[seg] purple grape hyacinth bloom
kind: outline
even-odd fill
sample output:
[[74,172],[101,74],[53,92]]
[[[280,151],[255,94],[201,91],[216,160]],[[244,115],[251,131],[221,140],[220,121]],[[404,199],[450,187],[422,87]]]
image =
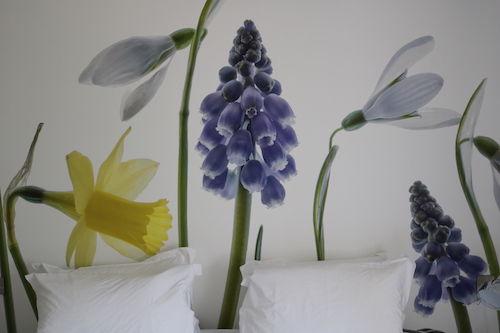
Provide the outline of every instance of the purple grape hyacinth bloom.
[[415,261],[416,265],[413,279],[421,286],[414,302],[415,311],[425,317],[431,315],[437,302],[441,299],[446,297],[449,291],[455,300],[466,305],[476,302],[478,298],[474,281],[477,275],[485,274],[488,265],[481,257],[469,254],[470,250],[465,244],[461,243],[461,233],[450,216],[444,214],[443,210],[423,183],[417,180],[410,188],[411,213],[412,217],[411,227],[412,231],[410,235],[413,247],[421,256]]
[[234,199],[238,182],[251,193],[260,192],[262,203],[270,208],[283,204],[285,197],[285,190],[281,182],[288,180],[297,174],[296,164],[290,153],[299,144],[293,126],[295,116],[288,102],[280,96],[282,89],[280,83],[271,77],[273,69],[259,32],[252,21],[246,20],[238,30],[229,54],[229,66],[222,67],[219,71],[219,85],[216,91],[209,94],[203,99],[200,109],[204,126],[195,149],[204,157],[202,168],[204,174],[203,187],[208,191],[227,199]]

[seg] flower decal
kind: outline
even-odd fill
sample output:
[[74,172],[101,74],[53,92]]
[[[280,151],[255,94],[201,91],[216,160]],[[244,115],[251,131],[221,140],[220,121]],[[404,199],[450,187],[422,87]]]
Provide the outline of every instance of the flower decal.
[[486,263],[481,257],[469,254],[470,250],[465,244],[461,243],[462,237],[461,230],[455,226],[453,219],[449,216],[444,214],[443,210],[434,197],[430,196],[429,188],[417,180],[410,189],[411,213],[412,217],[411,228],[411,239],[414,250],[422,255],[416,261],[414,276],[415,281],[420,285],[419,291],[414,303],[415,311],[426,317],[433,313],[436,303],[441,299],[447,297],[443,290],[449,289],[453,298],[457,301],[468,305],[474,302],[478,301],[475,282],[476,276],[485,273],[488,267]]
[[417,74],[407,77],[407,72],[410,67],[430,52],[435,44],[432,36],[424,36],[407,44],[397,51],[386,66],[380,78],[372,95],[362,109],[350,113],[342,122],[342,128],[348,131],[356,130],[369,122],[378,123],[386,123],[409,129],[425,129],[445,127],[458,124],[461,116],[456,112],[451,110],[430,108],[422,108],[438,94],[443,85],[443,80],[439,75],[432,73],[425,73]]
[[84,69],[79,78],[79,83],[107,87],[128,85],[136,82],[141,79],[146,79],[138,87],[125,93],[120,110],[122,120],[130,119],[146,106],[155,95],[163,81],[170,61],[177,50],[181,50],[189,45],[194,34],[194,30],[185,28],[177,31],[167,36],[143,37],[131,37],[118,42],[108,47],[95,56],[88,66]]
[[500,211],[500,145],[494,140],[490,138],[482,136],[476,136],[473,140],[475,146],[481,154],[487,158],[490,162],[492,170],[493,178],[493,189],[494,195],[497,205]]
[[91,265],[95,256],[97,237],[97,232],[105,242],[121,254],[135,260],[142,260],[146,256],[151,256],[157,253],[163,245],[163,241],[168,239],[167,230],[171,228],[171,218],[166,200],[162,199],[152,203],[140,203],[132,201],[143,191],[155,174],[159,164],[149,159],[138,159],[121,162],[124,146],[124,138],[131,131],[130,127],[123,135],[107,159],[101,166],[95,181],[91,162],[87,157],[75,151],[67,155],[67,164],[69,173],[73,186],[73,192],[51,192],[37,187],[29,186],[15,189],[13,192],[30,202],[45,204],[59,210],[77,222],[69,238],[66,254],[66,260],[68,267],[74,254],[74,263],[76,268]]
[[238,31],[229,55],[229,65],[220,69],[219,74],[220,84],[216,92],[211,93],[205,97],[200,106],[204,126],[196,148],[204,158],[202,169],[204,174],[203,187],[208,191],[228,199],[234,198],[238,179],[248,192],[261,192],[261,202],[268,207],[280,206],[284,201],[285,192],[282,182],[296,175],[295,161],[289,153],[299,144],[293,127],[295,115],[287,101],[281,97],[281,84],[271,77],[273,69],[259,32],[251,20],[246,20]]

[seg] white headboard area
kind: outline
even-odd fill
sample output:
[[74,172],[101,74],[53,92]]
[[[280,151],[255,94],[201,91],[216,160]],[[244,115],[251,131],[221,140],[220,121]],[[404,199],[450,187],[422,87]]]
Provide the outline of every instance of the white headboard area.
[[[237,0],[227,0],[210,19],[198,51],[188,103],[189,113],[187,132],[187,247],[197,250],[194,262],[201,275],[194,275],[192,307],[201,329],[217,329],[231,256],[236,200],[227,200],[204,189],[207,169],[220,167],[205,164],[197,146],[209,117],[201,105],[207,95],[216,92],[220,83],[219,70],[228,65],[228,56],[241,26],[251,19],[260,33],[267,57],[272,59],[272,78],[280,82],[281,96],[294,111],[293,128],[299,144],[291,150],[298,175],[287,181],[274,178],[286,192],[283,204],[269,209],[263,202],[282,195],[259,188],[245,199],[249,214],[248,248],[243,260],[253,260],[261,226],[260,259],[296,262],[317,262],[313,206],[317,182],[331,144],[339,146],[329,171],[328,194],[324,203],[323,222],[324,255],[327,260],[364,258],[380,252],[392,259],[408,257],[412,263],[420,257],[420,246],[412,247],[412,214],[409,188],[420,180],[461,232],[461,241],[476,255],[487,261],[486,251],[460,181],[456,157],[457,125],[476,89],[485,78],[484,95],[473,134],[500,142],[500,2],[493,0],[350,0]],[[95,177],[122,135],[131,127],[124,143],[122,162],[142,158],[160,163],[147,165],[157,172],[147,185],[133,193],[134,201],[152,203],[165,199],[173,221],[161,251],[174,250],[185,244],[179,237],[179,136],[179,119],[191,46],[177,51],[168,64],[165,79],[143,111],[125,121],[120,119],[121,98],[131,85],[96,86],[78,83],[79,75],[99,52],[117,42],[133,36],[165,36],[184,28],[196,28],[205,0],[72,0],[0,0],[0,182],[1,196],[24,163],[38,123],[44,123],[33,157],[31,169],[26,184],[57,192],[73,191],[66,155],[76,151],[89,158]],[[387,63],[402,46],[423,36],[429,36],[425,55],[407,56],[408,69],[398,80],[435,72],[443,81],[430,82],[443,88],[422,105],[433,110],[451,110],[458,115],[449,125],[434,129],[425,117],[419,129],[408,129],[378,118],[384,110],[398,107],[392,98],[383,106],[367,104]],[[77,222],[49,205],[20,200],[16,202],[15,228],[18,244],[31,274],[33,262],[66,268],[68,242]],[[500,256],[500,212],[493,190],[492,162],[471,145],[470,167],[475,197],[496,249]],[[420,286],[412,280],[403,314],[405,328],[416,330],[427,327],[446,332],[457,331],[451,304],[440,300],[429,317],[423,317],[413,309]],[[35,332],[38,325],[10,254],[9,263],[18,332]],[[499,326],[497,312],[475,302],[467,307],[473,332],[496,332]],[[97,236],[93,266],[133,262],[108,245],[106,237]],[[266,153],[249,157],[266,164],[265,177],[277,173]],[[4,306],[0,301],[0,332],[5,325]],[[343,120],[357,109],[352,121],[352,128]],[[403,102],[419,98],[409,91]],[[260,125],[239,124],[257,132]],[[141,249],[146,252],[157,247],[148,243]],[[412,110],[397,117],[415,116]],[[257,141],[258,151],[267,144]],[[367,110],[378,114],[373,120]],[[72,269],[76,258],[70,256]]]

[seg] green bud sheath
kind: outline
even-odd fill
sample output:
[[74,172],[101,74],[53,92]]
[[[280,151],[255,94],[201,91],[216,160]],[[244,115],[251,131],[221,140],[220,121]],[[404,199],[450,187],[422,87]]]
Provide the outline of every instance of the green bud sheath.
[[480,153],[490,160],[494,157],[494,155],[498,152],[500,148],[499,144],[492,139],[488,137],[480,136],[478,136],[473,139],[474,144]]
[[39,187],[33,186],[23,186],[25,187],[20,187],[15,190],[16,194],[20,197],[31,203],[43,203],[43,197],[45,190]]
[[352,131],[360,128],[366,124],[367,122],[363,114],[362,110],[358,110],[352,112],[346,116],[343,120],[341,124],[343,129],[347,131]]
[[185,28],[176,31],[170,34],[170,36],[173,40],[175,44],[175,46],[177,50],[181,50],[189,46],[190,45],[195,32],[195,29],[189,28]]

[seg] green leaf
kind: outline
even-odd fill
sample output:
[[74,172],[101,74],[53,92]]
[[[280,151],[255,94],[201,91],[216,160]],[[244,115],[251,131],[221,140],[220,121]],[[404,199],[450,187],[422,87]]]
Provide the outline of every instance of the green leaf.
[[325,260],[324,249],[323,222],[323,217],[329,182],[331,167],[334,159],[339,148],[336,144],[331,148],[324,162],[319,175],[314,196],[313,219],[317,256],[318,260]]

